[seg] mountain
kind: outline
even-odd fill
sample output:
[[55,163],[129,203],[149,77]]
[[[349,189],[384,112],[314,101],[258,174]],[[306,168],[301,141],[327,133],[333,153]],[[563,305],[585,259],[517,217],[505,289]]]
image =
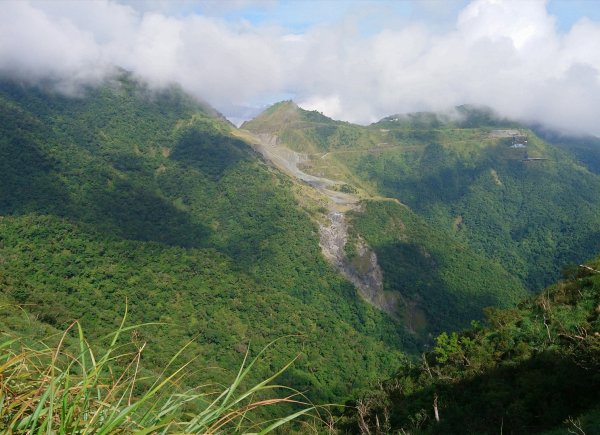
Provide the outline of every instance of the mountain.
[[132,324],[152,322],[137,339],[148,344],[142,363],[147,370],[159,370],[189,341],[182,358],[193,361],[188,385],[232,380],[248,348],[253,356],[273,339],[279,339],[253,379],[261,379],[301,355],[280,381],[307,393],[312,399],[323,402],[340,400],[381,373],[391,373],[408,352],[415,352],[415,340],[395,320],[356,297],[355,288],[331,269],[319,247],[318,227],[306,209],[298,205],[292,181],[263,163],[248,144],[232,134],[233,126],[176,87],[154,91],[127,74],[120,74],[99,86],[82,89],[77,95],[65,96],[42,86],[23,85],[6,79],[0,83],[0,288],[3,298],[59,331],[78,318],[93,342],[118,327],[127,303]]
[[[530,304],[514,308],[525,296],[556,277],[562,267],[600,252],[600,180],[592,155],[537,135],[533,131],[484,109],[465,106],[444,114],[422,113],[389,117],[367,127],[331,120],[319,112],[303,110],[290,101],[277,104],[237,129],[211,107],[192,98],[175,86],[153,90],[124,71],[100,84],[84,88],[69,96],[55,92],[51,86],[23,84],[6,78],[0,80],[0,291],[2,334],[27,342],[56,341],[57,334],[79,320],[94,346],[104,346],[103,338],[118,328],[127,309],[129,322],[145,327],[123,335],[144,350],[140,360],[140,382],[149,384],[181,349],[180,359],[191,362],[180,388],[231,383],[247,352],[251,358],[272,342],[246,382],[258,382],[295,361],[275,382],[294,388],[317,403],[343,402],[398,372],[412,377],[420,350],[434,348],[425,361],[442,365],[469,337],[488,350],[495,323],[515,320],[508,313],[521,312],[523,321],[510,328],[532,333],[533,347],[503,343],[503,359],[549,350],[577,327],[596,333],[589,287],[574,286],[586,301],[573,300],[569,308],[528,312]],[[487,306],[489,325],[460,335],[443,331],[460,330],[483,317]],[[428,402],[431,384],[408,379],[424,391],[413,406]],[[493,352],[476,367],[493,367],[499,354]],[[595,286],[595,275],[581,275],[579,269],[573,278]],[[551,369],[573,368],[562,359],[548,363]],[[360,420],[350,414],[344,424],[353,431]],[[405,428],[404,413],[398,412],[394,427]],[[413,423],[425,413],[408,407]],[[577,295],[558,293],[552,304]],[[367,410],[376,422],[379,417],[377,406]],[[574,407],[572,416],[587,409]],[[75,333],[65,341],[77,343]]]
[[393,201],[369,200],[364,202],[362,208],[349,213],[351,226],[349,245],[363,239],[375,252],[383,273],[383,286],[386,291],[401,295],[400,304],[405,325],[420,336],[430,336],[446,330],[459,330],[469,325],[473,319],[481,319],[484,307],[509,307],[520,301],[527,293],[523,285],[497,262],[481,255],[464,243],[448,238],[444,232],[432,225],[405,205]]
[[391,378],[365,393],[349,405],[341,427],[347,433],[390,433],[445,434],[541,433],[548,434],[577,433],[597,433],[600,426],[600,257],[579,266],[566,269],[564,280],[544,290],[541,294],[507,310],[489,309],[486,313],[486,321],[462,333],[440,334],[432,350],[422,355],[420,363],[402,369]]
[[539,125],[535,125],[530,128],[540,137],[549,143],[566,151],[581,165],[586,167],[589,171],[600,175],[600,138],[594,136],[580,135],[571,135],[554,131],[545,127]]
[[[524,285],[495,259],[487,257],[464,241],[448,235],[446,231],[392,196],[387,198],[369,179],[362,178],[352,162],[362,156],[376,158],[381,155],[381,150],[399,147],[412,149],[413,145],[381,143],[380,129],[368,128],[332,120],[317,112],[305,111],[289,100],[275,105],[253,120],[240,127],[270,141],[259,149],[277,163],[282,159],[289,158],[286,168],[295,161],[299,162],[297,171],[290,174],[298,176],[298,171],[305,171],[299,178],[311,184],[317,176],[334,183],[330,189],[354,193],[357,203],[344,210],[340,210],[348,224],[347,234],[342,235],[343,245],[337,250],[346,252],[345,267],[356,270],[350,276],[368,270],[373,260],[381,270],[381,296],[375,297],[368,290],[363,293],[367,300],[395,315],[404,322],[405,327],[422,338],[450,329],[459,329],[469,325],[471,320],[481,318],[484,306],[511,306],[527,294]],[[372,250],[375,256],[370,259],[365,251]]]
[[302,166],[307,173],[326,176],[348,184],[367,199],[385,197],[399,200],[445,236],[449,241],[468,246],[474,253],[503,268],[530,290],[537,291],[558,277],[563,264],[582,261],[600,251],[600,194],[600,179],[595,162],[597,150],[593,142],[574,139],[560,147],[541,138],[530,129],[513,121],[498,118],[489,109],[463,106],[445,114],[423,113],[391,116],[365,127],[332,120],[316,112],[304,111],[288,101],[277,105],[243,126],[252,131],[276,135],[286,146],[307,156]]

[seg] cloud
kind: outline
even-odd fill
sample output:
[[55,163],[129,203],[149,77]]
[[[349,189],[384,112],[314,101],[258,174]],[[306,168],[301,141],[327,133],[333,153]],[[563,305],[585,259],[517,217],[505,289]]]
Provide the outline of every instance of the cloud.
[[170,1],[120,2],[106,0],[91,2],[48,2],[0,1],[0,72],[29,80],[52,78],[67,88],[99,80],[116,66],[129,69],[158,87],[176,81],[188,91],[221,109],[263,103],[271,96],[292,94],[303,107],[319,110],[332,117],[353,122],[367,123],[391,114],[422,110],[444,110],[452,106],[467,103],[488,105],[505,116],[548,124],[556,128],[600,135],[595,113],[600,112],[600,23],[582,18],[566,32],[557,30],[556,18],[548,14],[545,1],[475,0],[465,6],[456,17],[453,25],[443,26],[443,32],[422,18],[417,21],[394,15],[393,4],[385,3],[370,14],[366,25],[359,12],[348,11],[333,21],[320,22],[302,31],[291,32],[282,24],[256,24],[244,19],[225,19],[223,15],[236,8],[260,7],[263,13],[277,9],[277,3],[229,2],[225,11],[220,7],[221,2],[203,3],[185,0],[177,10]]

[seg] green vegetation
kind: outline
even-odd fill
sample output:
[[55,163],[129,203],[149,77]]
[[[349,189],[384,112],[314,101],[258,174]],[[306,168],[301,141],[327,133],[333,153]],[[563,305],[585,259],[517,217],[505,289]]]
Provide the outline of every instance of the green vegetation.
[[362,236],[375,252],[384,274],[384,290],[402,293],[405,308],[405,323],[423,337],[429,332],[438,333],[443,330],[462,328],[472,320],[481,318],[484,308],[490,306],[512,306],[526,296],[526,291],[520,282],[504,270],[501,265],[476,254],[467,245],[448,238],[444,232],[433,227],[407,207],[394,201],[371,201],[365,203],[362,211],[350,213],[353,237]]
[[[600,425],[600,271],[600,258],[582,267],[575,266],[564,269],[568,279],[546,289],[538,296],[511,309],[488,309],[486,324],[475,324],[468,332],[439,335],[432,350],[424,354],[420,362],[403,368],[391,379],[363,395],[348,408],[343,426],[350,433],[381,433],[447,434],[542,433],[596,433]],[[436,422],[435,408],[440,418]]]
[[[364,202],[358,211],[350,213],[350,235],[344,250],[355,266],[362,266],[356,258],[358,239],[364,239],[375,252],[383,272],[384,291],[400,293],[401,306],[398,313],[405,326],[421,339],[429,340],[429,334],[467,326],[471,320],[481,318],[485,306],[509,306],[525,295],[525,282],[494,255],[489,255],[469,238],[457,236],[446,221],[455,219],[442,208],[448,191],[457,190],[454,195],[459,198],[464,187],[448,181],[450,171],[446,169],[445,148],[441,145],[424,146],[422,141],[439,138],[444,123],[434,114],[420,114],[390,118],[370,127],[362,127],[315,116],[287,101],[276,105],[242,127],[257,133],[275,134],[284,143],[295,150],[312,153],[313,159],[302,169],[347,182],[340,189],[366,193],[371,199]],[[447,127],[449,147],[465,134],[472,141],[490,135],[477,130],[456,128]],[[428,186],[412,179],[401,188],[393,183],[394,189],[385,188],[393,177],[426,177],[429,169],[435,180]],[[432,219],[416,202],[426,199],[426,194],[435,195],[436,217],[444,220],[442,225]],[[464,124],[470,125],[492,115],[462,107]],[[417,168],[411,158],[423,152],[432,154],[424,159],[440,166],[439,175],[433,168]],[[453,171],[468,182],[471,175],[466,169]],[[471,154],[463,151],[454,158],[457,164]],[[388,198],[397,198],[410,205],[411,209]],[[477,146],[480,151],[484,150],[488,143]]]
[[[207,108],[192,101],[175,88],[153,92],[124,74],[102,86],[83,90],[77,97],[66,97],[41,88],[24,87],[6,80],[0,84],[0,290],[8,304],[19,304],[43,322],[62,330],[78,318],[92,343],[115,329],[126,298],[130,301],[132,323],[161,322],[151,333],[139,332],[149,348],[140,362],[147,371],[163,366],[190,340],[181,357],[192,361],[186,380],[188,387],[216,381],[231,383],[249,345],[251,349],[260,349],[276,338],[290,336],[277,342],[267,361],[249,375],[249,380],[258,383],[301,353],[301,357],[277,381],[305,392],[311,399],[322,403],[342,400],[381,373],[390,373],[403,361],[403,351],[414,351],[413,339],[394,321],[357,298],[355,288],[332,271],[320,252],[317,226],[296,203],[289,180],[261,163],[246,144],[230,134],[232,127]],[[2,329],[9,327],[2,318]]]
[[[42,341],[31,341],[22,336],[3,336],[0,340],[0,428],[6,433],[89,433],[100,434],[123,433],[210,433],[259,431],[266,433],[316,409],[303,402],[300,393],[287,390],[285,399],[269,397],[273,390],[286,388],[271,383],[287,366],[276,372],[269,378],[244,390],[242,384],[257,360],[266,349],[246,365],[245,361],[231,385],[221,391],[218,385],[198,386],[185,391],[178,387],[188,373],[190,361],[183,363],[176,361],[182,350],[174,355],[158,376],[144,373],[139,367],[146,344],[139,341],[139,332],[152,326],[125,326],[126,315],[117,330],[104,338],[107,343],[106,349],[99,355],[88,342],[78,321],[73,323],[58,339],[58,343],[50,346]],[[285,403],[292,403],[303,406],[301,410],[282,418],[269,422],[253,422],[253,415],[259,409]],[[131,341],[123,343],[123,336],[129,336]]]
[[[527,288],[537,290],[556,278],[562,265],[583,259],[600,251],[600,188],[594,143],[544,136],[561,147],[552,146],[519,124],[498,118],[489,110],[460,106],[455,113],[444,115],[425,113],[389,117],[366,128],[321,118],[312,120],[306,112],[286,102],[286,118],[279,117],[278,106],[244,126],[252,131],[274,134],[289,147],[313,156],[304,168],[355,186],[372,197],[348,215],[351,225],[346,254],[354,260],[361,238],[373,248],[384,273],[384,291],[400,292],[404,324],[424,337],[448,329],[459,329],[478,317],[485,305],[497,307],[486,311],[486,322],[462,333],[441,332],[432,351],[425,353],[421,362],[405,364],[391,380],[375,384],[351,405],[340,426],[349,433],[521,433],[568,430],[580,433],[597,428],[600,421],[598,315],[600,284],[597,271],[575,267],[569,280],[514,308]],[[513,147],[513,134],[527,137],[526,147]],[[598,271],[598,260],[590,266]],[[441,418],[437,423],[434,406]]]
[[[395,198],[426,219],[430,225],[462,245],[466,245],[489,261],[500,265],[532,291],[538,290],[559,277],[561,265],[582,260],[600,252],[600,177],[598,173],[598,140],[591,138],[567,138],[547,133],[543,136],[560,148],[543,141],[530,130],[514,122],[496,117],[489,109],[461,106],[452,114],[420,113],[390,116],[377,123],[364,127],[313,116],[289,102],[276,106],[243,126],[253,131],[274,133],[291,148],[309,153],[313,158],[305,167],[309,170],[352,185],[374,198]],[[527,147],[512,148],[512,131],[527,137]],[[524,161],[525,157],[546,159]],[[280,115],[284,106],[287,116]]]
[[537,135],[546,141],[568,152],[580,164],[584,166],[590,171],[596,174],[600,174],[600,138],[591,136],[573,136],[557,133],[540,127],[534,129]]
[[600,177],[579,166],[566,154],[544,143],[530,133],[527,150],[530,157],[539,156],[549,159],[544,161],[522,161],[524,150],[513,149],[502,140],[493,138],[481,128],[468,130],[453,130],[448,128],[437,130],[437,142],[426,144],[417,149],[406,152],[401,148],[384,151],[376,157],[368,155],[355,161],[356,172],[377,185],[382,194],[400,199],[434,225],[445,230],[448,236],[467,244],[479,252],[498,262],[533,290],[541,288],[557,276],[561,265],[595,254],[600,248],[600,235],[597,230],[600,220]]
[[[396,377],[362,396],[342,419],[342,430],[425,433],[472,433],[556,430],[565,419],[588,429],[598,424],[599,261],[566,270],[570,278],[515,308],[528,289],[538,289],[557,275],[560,266],[600,252],[600,181],[593,152],[583,159],[579,146],[554,147],[524,128],[478,108],[462,107],[449,116],[426,113],[390,117],[366,128],[332,120],[317,112],[306,112],[289,102],[279,103],[243,127],[257,134],[275,135],[288,146],[311,157],[305,168],[339,181],[334,189],[366,198],[357,209],[347,213],[350,231],[345,251],[358,271],[370,269],[370,257],[358,255],[365,242],[374,250],[384,274],[384,291],[401,295],[397,320],[375,309],[358,297],[355,287],[333,271],[321,253],[316,217],[328,211],[308,197],[306,210],[299,205],[300,186],[263,163],[230,124],[211,109],[192,100],[176,87],[153,91],[123,72],[100,86],[83,89],[71,98],[45,89],[0,80],[0,252],[0,423],[16,431],[138,430],[174,432],[257,430],[253,421],[308,412],[302,402],[341,403],[396,372]],[[518,129],[529,137],[526,149],[511,147],[511,136],[500,129]],[[488,307],[486,323],[461,333],[441,331],[464,328]],[[142,328],[124,328],[121,315],[126,299],[130,305],[129,320]],[[419,364],[411,357],[441,333]],[[279,412],[257,406],[280,402]],[[272,382],[292,389],[270,390]],[[187,365],[180,372],[173,357]],[[541,410],[547,392],[552,401]],[[199,391],[198,385],[222,386]]]

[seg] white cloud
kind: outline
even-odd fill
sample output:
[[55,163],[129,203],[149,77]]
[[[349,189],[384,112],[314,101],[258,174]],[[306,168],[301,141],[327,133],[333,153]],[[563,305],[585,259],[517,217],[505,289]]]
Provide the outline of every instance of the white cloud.
[[519,49],[553,35],[555,26],[554,19],[545,13],[545,2],[537,0],[504,1],[492,0],[479,0],[471,3],[460,14],[457,21],[457,27],[466,40],[472,42],[485,38],[495,41],[504,38],[510,39],[516,48]]
[[344,113],[338,96],[334,95],[324,96],[317,95],[309,97],[309,98],[301,101],[297,104],[301,107],[310,110],[316,110],[322,113],[326,113],[330,114],[329,116],[339,119]]
[[[283,27],[257,26],[242,20],[234,21],[200,15],[197,10],[221,9],[220,3],[183,2],[186,14],[177,14],[172,2],[155,1],[120,3],[106,0],[91,2],[44,2],[0,1],[0,71],[33,80],[45,77],[61,78],[67,86],[99,79],[115,65],[131,70],[156,85],[177,81],[188,91],[220,108],[265,100],[265,95],[294,94],[302,105],[340,119],[365,123],[395,113],[419,110],[443,110],[454,105],[468,103],[489,105],[504,115],[548,123],[555,127],[600,134],[595,114],[600,112],[600,23],[583,18],[566,33],[559,33],[544,1],[474,0],[463,9],[451,29],[441,32],[422,22],[407,23],[405,19],[390,19],[391,8],[380,8],[389,16],[381,17],[382,28],[372,25],[377,16],[369,15],[369,32],[363,31],[359,14],[292,34]],[[244,7],[255,2],[241,1],[227,7]],[[262,5],[264,11],[273,6],[273,2]]]

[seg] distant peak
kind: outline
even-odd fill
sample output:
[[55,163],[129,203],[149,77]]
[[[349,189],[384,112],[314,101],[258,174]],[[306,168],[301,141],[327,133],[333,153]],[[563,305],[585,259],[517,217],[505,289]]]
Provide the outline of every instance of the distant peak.
[[274,104],[250,121],[243,124],[242,128],[263,132],[266,131],[274,132],[298,123],[319,124],[321,125],[326,124],[331,125],[339,123],[339,121],[335,121],[316,110],[307,110],[300,107],[293,100],[286,100]]
[[251,120],[243,123],[241,128],[264,131],[275,131],[288,124],[292,123],[301,119],[301,109],[291,100],[286,100],[274,104],[268,108]]
[[291,100],[283,100],[273,104],[271,107],[281,107],[290,106],[298,108],[298,106],[294,101],[290,99]]
[[299,106],[292,100],[286,100],[275,103],[268,108],[262,113],[268,114],[272,114],[281,111],[296,111],[301,110]]

